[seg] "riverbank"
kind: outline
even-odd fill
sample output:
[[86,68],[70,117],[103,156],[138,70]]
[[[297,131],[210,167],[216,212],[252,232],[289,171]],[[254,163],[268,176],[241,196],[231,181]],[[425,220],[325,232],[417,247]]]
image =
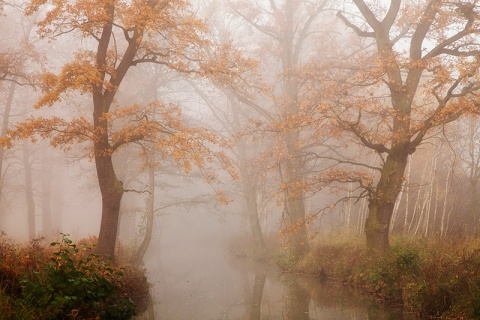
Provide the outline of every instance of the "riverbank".
[[46,319],[130,319],[138,312],[138,308],[147,300],[149,286],[143,271],[127,264],[120,264],[113,261],[101,258],[93,252],[93,245],[85,242],[77,245],[65,236],[58,242],[47,244],[40,240],[35,240],[26,245],[19,245],[3,235],[0,238],[0,309],[5,319],[39,320]]
[[480,239],[472,238],[443,238],[439,239],[395,238],[391,241],[391,247],[385,255],[368,255],[363,238],[338,234],[332,234],[312,242],[310,253],[297,261],[293,260],[285,249],[280,246],[275,257],[276,262],[285,272],[300,273],[322,278],[331,278],[348,285],[363,288],[379,302],[385,304],[403,306],[405,311],[416,314],[421,318],[480,319]]

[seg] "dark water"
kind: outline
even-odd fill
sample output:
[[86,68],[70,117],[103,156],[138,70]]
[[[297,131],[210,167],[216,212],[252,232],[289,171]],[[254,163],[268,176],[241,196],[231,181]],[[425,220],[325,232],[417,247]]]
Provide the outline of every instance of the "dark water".
[[[230,257],[227,253],[214,246],[199,249],[196,245],[187,250],[176,245],[164,247],[163,253],[170,258],[164,259],[159,256],[150,256],[148,269],[150,279],[154,285],[152,289],[152,301],[148,311],[138,319],[185,320],[203,320],[246,319],[250,320],[269,319],[296,319],[301,320],[340,319],[414,319],[403,315],[401,311],[375,304],[368,296],[348,287],[328,281],[320,282],[316,279],[282,273],[265,265],[248,265],[243,261]],[[175,251],[182,249],[181,253],[175,254]]]

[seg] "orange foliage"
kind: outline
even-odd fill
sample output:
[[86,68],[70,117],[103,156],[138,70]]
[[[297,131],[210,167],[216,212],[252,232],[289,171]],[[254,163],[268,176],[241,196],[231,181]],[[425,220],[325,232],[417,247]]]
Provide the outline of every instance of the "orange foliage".
[[[110,0],[87,0],[63,1],[31,0],[26,13],[31,14],[43,7],[47,10],[43,19],[38,24],[38,35],[53,39],[61,34],[75,32],[83,38],[98,41],[97,51],[87,50],[78,51],[71,62],[64,65],[59,75],[44,73],[42,77],[44,94],[36,103],[35,108],[59,105],[67,95],[75,93],[93,95],[94,115],[92,120],[83,115],[70,119],[58,117],[32,117],[17,125],[1,143],[9,146],[14,139],[29,138],[33,141],[48,138],[53,146],[69,150],[73,144],[82,143],[86,145],[86,152],[91,156],[109,156],[119,148],[130,143],[142,144],[145,158],[152,147],[163,156],[172,157],[187,173],[195,166],[201,168],[210,183],[218,176],[212,166],[216,164],[236,177],[233,167],[224,152],[214,151],[214,146],[231,147],[231,142],[203,128],[193,128],[185,122],[178,106],[155,102],[145,105],[135,104],[127,106],[116,106],[114,98],[129,68],[142,63],[155,63],[188,75],[192,74],[198,77],[206,77],[223,84],[239,84],[245,81],[242,74],[256,66],[252,60],[245,59],[228,44],[214,43],[206,37],[207,28],[205,23],[196,17],[188,1]],[[115,41],[111,40],[110,34],[115,36]]]

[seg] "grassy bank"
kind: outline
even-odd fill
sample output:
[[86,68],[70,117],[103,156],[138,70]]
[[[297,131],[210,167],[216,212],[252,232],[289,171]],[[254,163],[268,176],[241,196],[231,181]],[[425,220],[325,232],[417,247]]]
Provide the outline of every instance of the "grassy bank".
[[286,251],[278,250],[277,263],[283,269],[290,272],[307,274],[318,277],[332,278],[346,284],[365,288],[376,299],[385,304],[403,305],[406,311],[417,313],[421,318],[453,318],[480,319],[480,239],[421,239],[401,238],[393,239],[391,249],[384,255],[368,255],[364,243],[364,239],[340,234],[333,234],[319,240],[313,245],[310,254],[295,262]]
[[129,319],[138,312],[138,306],[148,298],[148,285],[144,272],[127,265],[119,265],[113,261],[102,259],[93,253],[93,246],[88,244],[76,245],[64,235],[60,242],[45,244],[37,240],[25,245],[19,245],[1,235],[0,240],[0,307],[3,319],[34,319],[38,320],[47,319]]

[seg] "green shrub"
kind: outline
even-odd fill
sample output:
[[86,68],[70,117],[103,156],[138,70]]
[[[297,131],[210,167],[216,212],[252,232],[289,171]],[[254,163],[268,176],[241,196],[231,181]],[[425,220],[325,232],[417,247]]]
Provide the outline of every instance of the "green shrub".
[[24,277],[21,283],[24,301],[33,307],[42,309],[59,317],[71,317],[93,318],[98,316],[103,319],[130,319],[135,313],[135,305],[124,293],[122,280],[123,274],[121,270],[113,266],[111,261],[101,259],[92,251],[92,247],[83,246],[80,252],[76,245],[64,235],[62,242],[55,242],[50,245],[57,249],[49,261],[44,264],[43,269]]

